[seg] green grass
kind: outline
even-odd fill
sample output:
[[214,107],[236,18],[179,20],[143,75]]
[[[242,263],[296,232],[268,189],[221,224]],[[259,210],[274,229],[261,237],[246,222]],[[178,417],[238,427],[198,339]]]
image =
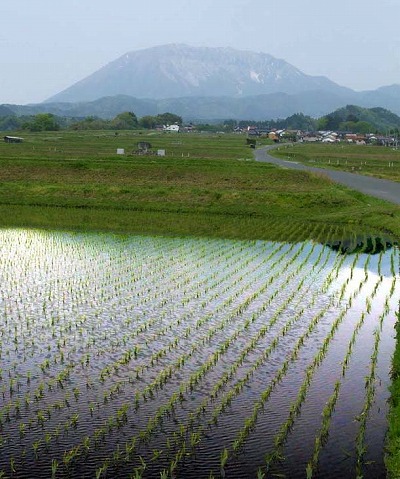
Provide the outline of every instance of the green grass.
[[[158,234],[215,236],[249,239],[270,239],[271,234],[269,226],[273,221],[334,224],[340,227],[363,230],[381,230],[400,238],[400,208],[347,189],[315,174],[280,169],[270,165],[255,162],[243,135],[219,135],[143,133],[122,132],[116,135],[112,132],[63,132],[24,134],[25,141],[21,144],[0,143],[0,207],[2,225],[76,228]],[[116,155],[116,148],[124,148],[127,153],[137,150],[137,141],[150,141],[154,150],[166,149],[166,156]]]
[[316,144],[297,144],[293,146],[282,146],[272,152],[272,155],[279,158],[292,160],[318,167],[333,169],[373,176],[378,178],[382,178],[400,182],[400,150],[396,150],[388,147],[382,147],[365,145],[337,144],[326,144],[318,143]]

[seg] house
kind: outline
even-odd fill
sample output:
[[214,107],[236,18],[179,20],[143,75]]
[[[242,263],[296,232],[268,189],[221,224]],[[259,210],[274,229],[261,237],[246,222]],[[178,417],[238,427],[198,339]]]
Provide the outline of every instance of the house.
[[174,132],[178,133],[180,130],[180,126],[176,124],[172,124],[174,125],[170,125],[164,126],[164,131],[170,132]]
[[249,131],[248,129],[247,135],[250,137],[256,137],[260,136],[260,135],[257,129],[250,129]]
[[193,132],[195,129],[195,128],[191,123],[183,127],[183,131],[187,133]]
[[279,140],[279,136],[276,132],[272,131],[268,134],[268,138],[274,141],[274,142],[278,142]]
[[9,136],[4,136],[4,141],[7,143],[21,143],[23,142],[23,138],[19,137]]

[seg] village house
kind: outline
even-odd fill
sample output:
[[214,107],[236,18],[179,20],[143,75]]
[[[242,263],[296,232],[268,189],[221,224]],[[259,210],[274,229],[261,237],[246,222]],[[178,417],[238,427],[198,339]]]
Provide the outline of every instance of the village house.
[[164,126],[164,131],[169,132],[174,132],[178,133],[180,130],[180,126],[176,124],[172,124],[174,125],[170,125]]

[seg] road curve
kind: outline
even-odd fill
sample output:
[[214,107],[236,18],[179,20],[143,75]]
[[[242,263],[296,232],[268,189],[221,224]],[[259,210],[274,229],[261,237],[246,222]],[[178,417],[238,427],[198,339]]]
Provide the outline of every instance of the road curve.
[[392,181],[341,171],[337,171],[321,168],[307,166],[296,162],[283,160],[273,157],[267,151],[277,147],[274,145],[255,150],[254,154],[256,161],[272,163],[285,168],[321,173],[327,176],[334,181],[353,189],[374,197],[378,198],[400,205],[400,183]]

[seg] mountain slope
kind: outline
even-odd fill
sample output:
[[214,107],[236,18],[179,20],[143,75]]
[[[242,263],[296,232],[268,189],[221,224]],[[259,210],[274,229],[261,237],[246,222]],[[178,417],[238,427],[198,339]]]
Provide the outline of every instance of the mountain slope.
[[308,91],[319,90],[338,95],[351,94],[352,90],[339,86],[325,77],[316,77],[307,75],[283,60],[275,58],[269,54],[235,50],[231,48],[217,48],[195,47],[179,44],[171,44],[127,53],[89,76],[47,100],[49,102],[74,102],[91,101],[105,96],[126,95],[138,98],[149,98],[153,99],[201,96],[218,96],[241,97],[280,92],[294,94]]

